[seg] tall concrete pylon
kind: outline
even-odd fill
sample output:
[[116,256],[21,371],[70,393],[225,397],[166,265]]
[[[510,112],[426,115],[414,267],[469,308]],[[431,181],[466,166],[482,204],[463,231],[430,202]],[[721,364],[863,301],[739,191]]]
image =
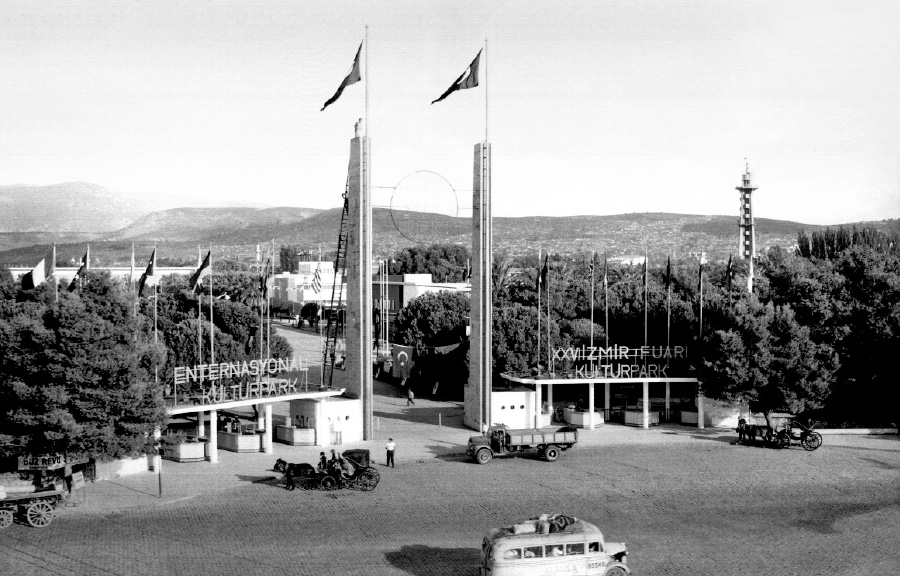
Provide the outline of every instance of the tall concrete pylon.
[[492,244],[490,143],[485,142],[474,145],[473,202],[472,267],[470,309],[470,356],[469,379],[464,393],[465,425],[480,431],[490,426],[492,377]]
[[370,157],[370,143],[367,136],[362,135],[362,119],[355,127],[355,136],[351,141],[348,180],[347,267],[346,271],[347,301],[345,328],[346,354],[345,362],[346,370],[338,377],[339,387],[343,387],[347,396],[361,399],[363,440],[371,440],[373,436],[373,334],[372,243],[372,209],[369,161]]
[[757,189],[752,182],[752,178],[748,163],[743,174],[741,186],[735,187],[740,194],[738,254],[740,258],[748,261],[748,269],[747,284],[748,292],[753,293],[755,248],[755,224],[752,210],[751,193]]

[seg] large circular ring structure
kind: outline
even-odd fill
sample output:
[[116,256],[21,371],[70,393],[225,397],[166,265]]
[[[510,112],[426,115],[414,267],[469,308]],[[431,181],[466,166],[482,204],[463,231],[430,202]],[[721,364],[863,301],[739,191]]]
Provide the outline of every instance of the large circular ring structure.
[[426,169],[407,174],[395,187],[391,198],[390,211],[392,222],[397,231],[406,239],[419,244],[429,244],[446,240],[441,233],[441,227],[435,225],[440,219],[436,219],[434,215],[457,218],[459,209],[456,191],[447,179],[438,173]]

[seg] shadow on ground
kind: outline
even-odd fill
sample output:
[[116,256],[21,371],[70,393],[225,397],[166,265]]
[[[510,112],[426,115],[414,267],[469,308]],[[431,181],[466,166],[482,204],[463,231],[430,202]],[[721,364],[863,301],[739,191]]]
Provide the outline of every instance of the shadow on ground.
[[412,575],[422,576],[438,574],[449,576],[456,574],[469,576],[477,572],[480,559],[480,550],[476,548],[439,548],[422,545],[402,546],[398,551],[387,552],[384,557],[391,565]]

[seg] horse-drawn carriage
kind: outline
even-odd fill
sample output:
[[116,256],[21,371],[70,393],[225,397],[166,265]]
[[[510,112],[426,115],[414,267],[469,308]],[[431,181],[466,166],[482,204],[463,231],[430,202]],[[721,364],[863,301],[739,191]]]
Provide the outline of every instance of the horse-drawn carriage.
[[278,459],[273,470],[291,476],[295,486],[305,490],[320,488],[326,490],[334,490],[344,488],[357,489],[363,491],[369,491],[374,490],[380,480],[380,472],[370,465],[370,459],[369,450],[360,449],[356,450],[347,450],[342,453],[342,458],[349,463],[349,473],[339,465],[329,465],[326,470],[321,470],[309,464],[304,463],[294,464]]
[[740,440],[746,439],[754,442],[758,437],[768,444],[780,448],[787,448],[794,444],[798,444],[808,451],[813,451],[822,445],[822,438],[812,425],[807,426],[798,421],[794,414],[770,412],[766,414],[750,414],[747,419],[740,419],[738,429]]
[[65,497],[66,491],[61,489],[48,490],[50,491],[23,493],[11,493],[0,499],[0,528],[6,528],[12,525],[16,516],[27,522],[32,526],[40,528],[48,526],[54,518],[54,510],[60,501]]

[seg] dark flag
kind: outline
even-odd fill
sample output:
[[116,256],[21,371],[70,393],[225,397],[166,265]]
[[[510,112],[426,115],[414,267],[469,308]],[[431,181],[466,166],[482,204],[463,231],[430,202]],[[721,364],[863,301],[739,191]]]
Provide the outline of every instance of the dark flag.
[[726,271],[726,275],[727,289],[730,299],[732,284],[733,267],[732,260],[732,255],[730,253]]
[[414,362],[412,358],[413,352],[413,347],[394,344],[392,348],[392,354],[393,358],[392,367],[392,376],[396,378],[406,379],[410,377],[412,367],[414,366]]
[[670,257],[667,257],[667,265],[665,279],[665,287],[667,292],[669,291],[671,284],[671,264]]
[[438,103],[457,90],[473,88],[478,86],[478,70],[480,61],[481,49],[466,71],[437,99],[430,104]]
[[210,263],[211,255],[211,251],[209,251],[204,259],[190,279],[190,288],[192,291],[197,289],[197,288],[205,277],[211,275],[211,268]]
[[542,286],[546,284],[546,281],[549,270],[549,254],[546,254],[543,266],[539,271],[537,277],[536,289],[539,294]]
[[334,95],[328,100],[325,103],[320,111],[324,111],[324,109],[336,101],[342,94],[345,88],[360,81],[361,80],[360,65],[360,59],[361,49],[363,44],[361,43],[354,59],[353,65],[347,75],[341,83]]
[[140,278],[138,293],[139,297],[142,296],[145,287],[150,286],[156,286],[158,283],[158,276],[156,276],[155,271],[156,250],[155,248],[151,255],[150,260],[145,271]]
[[87,252],[82,258],[80,266],[68,287],[68,290],[71,291],[75,290],[78,285],[79,280],[83,277],[83,275],[87,270],[89,256]]
[[267,258],[265,269],[265,273],[261,275],[260,280],[260,293],[262,298],[265,299],[268,293],[268,288],[270,265],[270,260],[271,259]]

